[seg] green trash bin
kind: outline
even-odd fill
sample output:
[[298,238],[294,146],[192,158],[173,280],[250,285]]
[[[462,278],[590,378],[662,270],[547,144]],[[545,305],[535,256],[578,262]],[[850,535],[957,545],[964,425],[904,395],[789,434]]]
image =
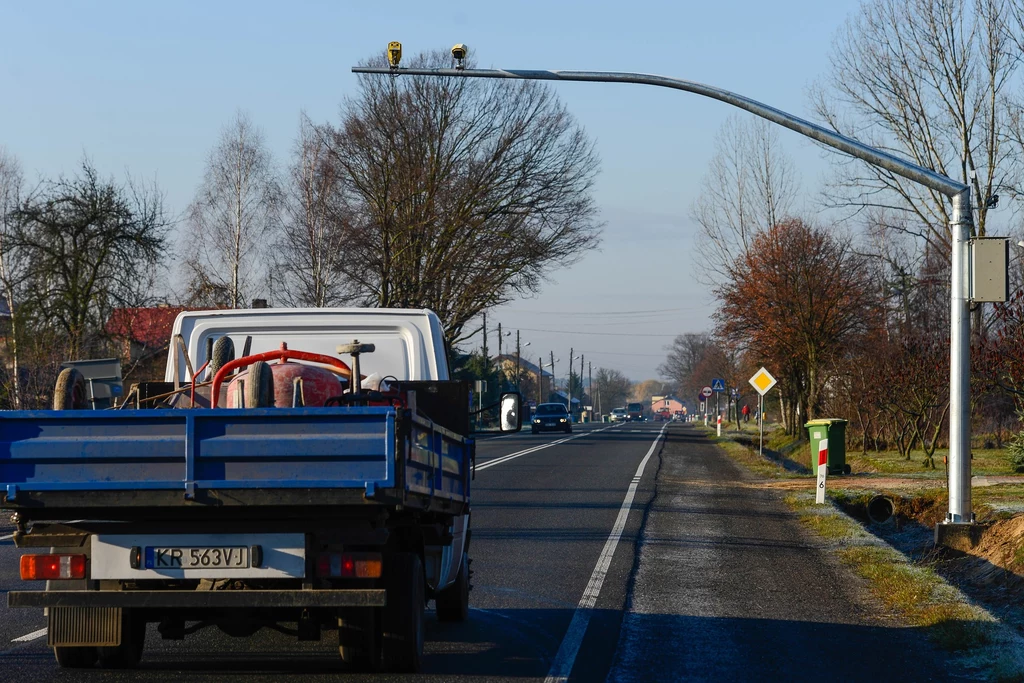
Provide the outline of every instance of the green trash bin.
[[828,439],[828,454],[827,458],[828,470],[829,475],[850,474],[850,468],[846,463],[846,453],[845,432],[848,420],[843,419],[825,418],[808,421],[804,426],[808,431],[810,444],[811,468],[812,473],[817,473],[819,445],[822,440]]

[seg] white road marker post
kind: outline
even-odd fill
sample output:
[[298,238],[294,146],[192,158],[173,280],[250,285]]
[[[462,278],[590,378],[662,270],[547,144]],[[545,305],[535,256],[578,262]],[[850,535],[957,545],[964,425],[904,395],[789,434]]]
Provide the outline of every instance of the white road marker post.
[[825,504],[825,499],[826,483],[828,467],[828,438],[819,441],[818,464],[816,495],[816,504]]
[[722,417],[720,411],[717,416],[717,436],[721,438],[722,428]]

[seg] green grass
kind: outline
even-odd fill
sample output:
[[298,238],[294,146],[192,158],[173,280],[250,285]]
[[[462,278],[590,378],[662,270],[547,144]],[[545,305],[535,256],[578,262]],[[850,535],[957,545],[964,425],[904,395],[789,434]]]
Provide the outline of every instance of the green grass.
[[[926,629],[930,637],[942,648],[952,651],[973,650],[992,643],[995,620],[987,612],[973,605],[929,567],[913,564],[902,554],[878,540],[859,524],[832,505],[816,505],[811,493],[794,493],[784,497],[784,502],[796,512],[801,523],[822,538],[833,542],[839,558],[857,574],[867,580],[872,593],[905,624]],[[839,503],[849,503],[870,495],[863,492],[833,492],[829,495]]]
[[697,424],[697,429],[707,435],[711,441],[717,444],[730,458],[757,475],[767,478],[781,478],[792,477],[800,475],[789,472],[780,464],[768,458],[764,458],[759,455],[756,448],[756,438],[754,449],[736,441],[737,438],[749,439],[752,434],[739,435],[734,431],[729,433],[723,429],[723,433],[721,437],[716,436],[717,431],[715,427],[705,427],[701,424]]
[[[909,461],[894,451],[884,451],[879,453],[869,450],[866,455],[857,450],[847,448],[847,461],[855,472],[875,472],[888,474],[913,475],[941,478],[945,476],[943,458],[948,457],[948,449],[937,449],[935,453],[935,470],[924,466],[924,452],[920,450],[911,451]],[[982,449],[974,448],[972,452],[972,470],[975,475],[987,475],[996,476],[1017,474],[1010,462],[1007,449]]]

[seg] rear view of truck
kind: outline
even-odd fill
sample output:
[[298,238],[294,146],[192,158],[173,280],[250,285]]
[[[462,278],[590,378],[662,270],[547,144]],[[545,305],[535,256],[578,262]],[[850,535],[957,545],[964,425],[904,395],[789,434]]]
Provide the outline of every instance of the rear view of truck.
[[[177,320],[165,382],[136,387],[124,410],[76,410],[74,383],[56,392],[73,409],[0,413],[0,507],[13,512],[23,579],[45,581],[45,590],[11,592],[8,606],[47,609],[48,641],[63,667],[130,667],[140,662],[149,623],[162,638],[174,640],[209,626],[242,638],[268,626],[309,641],[334,631],[341,659],[358,670],[418,671],[423,648],[423,610],[434,599],[439,620],[459,621],[468,617],[470,492],[474,446],[469,434],[469,392],[464,383],[449,381],[439,325],[433,313],[418,311],[283,311],[186,313]],[[519,429],[518,396],[503,397],[503,428]],[[329,344],[344,353],[322,353]]]

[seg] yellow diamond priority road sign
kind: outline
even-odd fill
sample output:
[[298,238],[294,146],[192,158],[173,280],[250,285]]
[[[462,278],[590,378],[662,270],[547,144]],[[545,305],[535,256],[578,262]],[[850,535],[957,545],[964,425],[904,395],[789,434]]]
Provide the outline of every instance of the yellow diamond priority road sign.
[[762,396],[768,392],[778,381],[762,366],[748,381],[758,392]]

